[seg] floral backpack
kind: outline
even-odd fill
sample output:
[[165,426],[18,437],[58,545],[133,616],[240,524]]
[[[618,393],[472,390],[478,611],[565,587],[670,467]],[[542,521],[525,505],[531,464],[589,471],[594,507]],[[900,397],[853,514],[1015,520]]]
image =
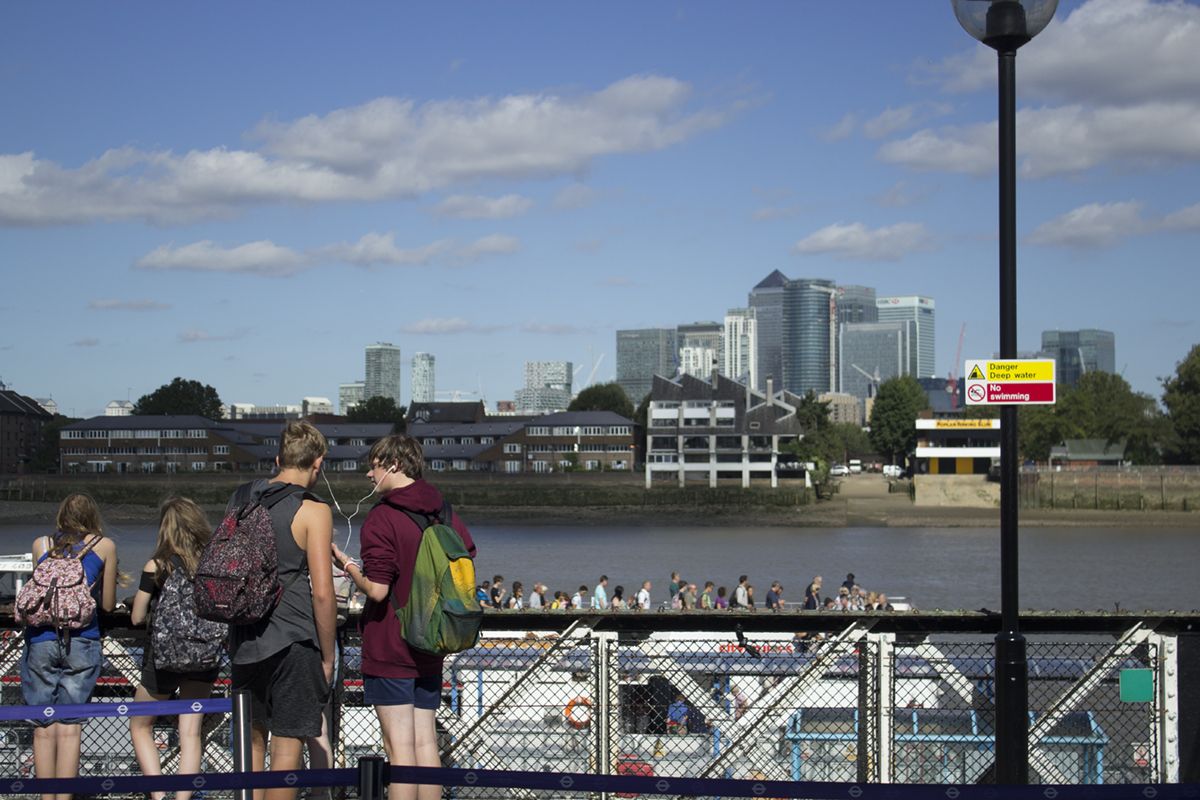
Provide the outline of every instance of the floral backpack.
[[71,632],[89,627],[95,615],[96,605],[91,586],[88,582],[82,560],[100,540],[101,536],[92,536],[79,552],[69,556],[55,557],[49,555],[50,541],[47,536],[47,554],[37,564],[30,579],[20,590],[14,608],[15,618],[29,627],[53,627],[62,639],[68,639]]

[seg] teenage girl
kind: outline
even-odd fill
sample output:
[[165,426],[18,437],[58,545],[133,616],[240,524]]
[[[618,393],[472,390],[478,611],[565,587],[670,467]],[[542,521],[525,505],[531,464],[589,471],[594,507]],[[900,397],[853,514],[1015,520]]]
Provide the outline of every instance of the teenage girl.
[[[212,529],[202,509],[190,499],[174,497],[166,499],[160,507],[160,525],[156,550],[144,568],[131,611],[131,624],[140,625],[147,619],[152,601],[174,569],[181,569],[194,576],[201,551],[212,535]],[[164,701],[178,694],[180,699],[202,699],[210,697],[220,668],[190,673],[173,672],[155,668],[151,645],[152,637],[147,635],[141,678],[134,701]],[[202,754],[201,733],[203,713],[178,715],[179,753],[179,774],[199,773]],[[137,759],[144,775],[161,775],[160,755],[153,737],[154,716],[130,717],[130,733]],[[176,793],[177,800],[189,800],[192,792],[183,790]],[[166,793],[153,792],[152,800],[162,800]]]
[[[53,627],[28,627],[25,631],[25,648],[20,667],[21,687],[25,704],[34,706],[89,703],[101,670],[100,610],[111,612],[116,604],[117,555],[115,542],[104,536],[99,508],[91,497],[76,493],[64,498],[57,512],[55,534],[38,538],[31,546],[35,564],[49,558],[80,558],[97,607],[97,614],[86,628],[69,632],[65,642]],[[78,776],[82,719],[35,720],[33,748],[35,769],[37,778],[69,778]],[[70,794],[43,795],[44,799],[70,800]]]

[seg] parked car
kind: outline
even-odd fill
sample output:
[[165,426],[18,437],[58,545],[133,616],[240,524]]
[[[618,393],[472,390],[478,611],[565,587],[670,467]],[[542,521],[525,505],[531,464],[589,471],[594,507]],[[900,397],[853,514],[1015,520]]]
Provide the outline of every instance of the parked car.
[[888,478],[899,478],[903,475],[903,470],[901,466],[894,464],[883,465],[882,471],[884,476]]
[[846,465],[839,464],[835,464],[830,467],[829,473],[831,477],[839,477],[848,475],[850,471]]

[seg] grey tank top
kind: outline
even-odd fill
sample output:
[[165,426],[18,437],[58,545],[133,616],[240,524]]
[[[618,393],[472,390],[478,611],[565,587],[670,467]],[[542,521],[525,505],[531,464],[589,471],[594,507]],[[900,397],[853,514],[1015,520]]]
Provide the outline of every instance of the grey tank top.
[[[298,491],[276,503],[269,511],[274,529],[278,558],[278,574],[280,582],[285,588],[280,601],[269,617],[253,625],[231,627],[231,650],[233,663],[248,664],[260,662],[295,643],[310,643],[319,649],[319,644],[313,612],[311,586],[308,573],[306,552],[296,544],[291,531],[292,522],[306,495]],[[252,486],[252,497],[257,497],[273,485],[268,479],[257,479]]]

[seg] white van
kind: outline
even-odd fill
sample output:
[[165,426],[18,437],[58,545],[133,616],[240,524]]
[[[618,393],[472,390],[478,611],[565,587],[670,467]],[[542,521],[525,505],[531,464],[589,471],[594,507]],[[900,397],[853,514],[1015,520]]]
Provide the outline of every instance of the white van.
[[850,459],[848,462],[848,469],[851,474],[858,474],[862,473],[862,463],[860,459]]

